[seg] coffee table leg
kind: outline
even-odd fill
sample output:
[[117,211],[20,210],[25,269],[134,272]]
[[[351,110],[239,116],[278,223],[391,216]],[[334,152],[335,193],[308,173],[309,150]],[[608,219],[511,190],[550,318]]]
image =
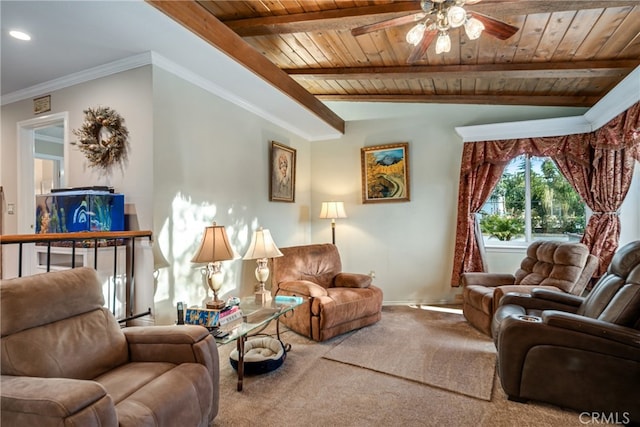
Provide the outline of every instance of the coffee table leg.
[[243,387],[244,365],[244,349],[246,338],[246,336],[241,336],[236,340],[238,353],[238,366],[237,370],[238,376],[237,387],[237,391],[242,391]]
[[278,341],[282,344],[285,351],[285,352],[289,352],[291,348],[291,344],[286,344],[281,340],[280,335],[280,318],[279,316],[276,320],[276,332]]

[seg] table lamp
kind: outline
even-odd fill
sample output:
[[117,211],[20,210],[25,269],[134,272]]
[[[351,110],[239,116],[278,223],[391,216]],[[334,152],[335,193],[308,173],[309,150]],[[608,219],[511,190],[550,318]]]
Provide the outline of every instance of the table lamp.
[[324,219],[331,219],[332,237],[332,242],[335,246],[335,229],[336,225],[335,218],[347,218],[343,202],[333,201],[329,201],[327,202],[322,202],[321,212],[319,218]]
[[213,292],[214,296],[212,300],[206,303],[206,307],[210,309],[220,309],[225,307],[225,302],[219,299],[218,293],[221,288],[223,283],[224,275],[221,269],[221,261],[234,259],[234,253],[227,236],[224,226],[219,226],[214,222],[212,226],[206,227],[200,246],[196,254],[191,261],[195,263],[207,263],[206,267],[201,268],[202,274],[206,276],[207,283],[209,287]]
[[157,289],[158,281],[159,274],[161,269],[169,267],[170,265],[163,254],[158,242],[154,240],[152,246],[152,250],[154,266],[153,268],[154,288],[154,296]]
[[258,304],[263,304],[269,301],[271,298],[270,292],[265,289],[265,283],[269,276],[268,258],[271,258],[283,256],[275,244],[268,229],[263,229],[261,226],[258,230],[254,231],[250,245],[243,259],[248,260],[257,259],[257,267],[255,271],[255,276],[259,283],[259,288],[255,295],[255,302]]

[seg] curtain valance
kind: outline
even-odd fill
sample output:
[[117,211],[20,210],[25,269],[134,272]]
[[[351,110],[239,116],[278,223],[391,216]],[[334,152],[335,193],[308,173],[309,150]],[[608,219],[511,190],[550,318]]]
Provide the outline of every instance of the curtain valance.
[[591,253],[601,258],[600,273],[605,270],[618,245],[620,224],[617,212],[628,191],[632,176],[635,160],[640,161],[640,101],[597,130],[589,133],[560,136],[474,142],[465,143],[463,147],[458,198],[458,213],[454,261],[451,284],[458,287],[461,273],[471,271],[484,271],[478,238],[482,238],[476,230],[476,215],[489,197],[509,161],[522,154],[553,159],[561,172],[593,212],[582,240],[590,249]]

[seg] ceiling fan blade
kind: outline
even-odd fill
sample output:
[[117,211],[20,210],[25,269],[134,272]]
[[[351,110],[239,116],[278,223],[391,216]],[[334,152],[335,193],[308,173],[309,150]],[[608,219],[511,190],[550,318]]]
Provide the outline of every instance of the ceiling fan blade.
[[489,16],[476,12],[469,12],[472,16],[482,22],[485,27],[484,32],[501,40],[505,40],[509,38],[515,34],[519,29],[519,28],[498,20]]
[[375,23],[355,28],[350,31],[353,36],[358,36],[364,34],[395,26],[397,26],[415,22],[424,18],[428,15],[423,12],[416,13]]
[[425,30],[422,40],[415,47],[407,60],[407,64],[412,64],[421,59],[424,55],[437,34],[437,30]]

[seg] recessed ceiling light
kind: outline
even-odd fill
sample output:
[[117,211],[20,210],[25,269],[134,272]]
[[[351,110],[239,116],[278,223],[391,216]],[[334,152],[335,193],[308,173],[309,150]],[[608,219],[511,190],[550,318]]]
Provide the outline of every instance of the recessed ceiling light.
[[20,40],[27,41],[31,40],[31,36],[26,33],[16,30],[11,30],[9,33],[11,36],[15,38]]

